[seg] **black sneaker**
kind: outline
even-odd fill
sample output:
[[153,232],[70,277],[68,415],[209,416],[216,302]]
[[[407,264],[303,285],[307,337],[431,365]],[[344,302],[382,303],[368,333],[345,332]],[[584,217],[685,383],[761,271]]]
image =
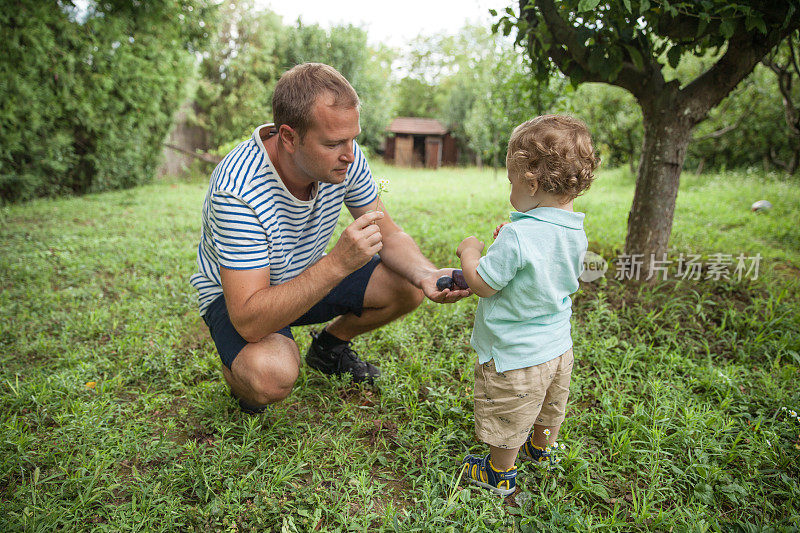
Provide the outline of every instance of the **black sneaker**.
[[311,332],[312,342],[306,354],[306,362],[312,368],[329,375],[351,374],[353,382],[364,382],[373,383],[374,379],[380,375],[380,369],[368,362],[363,361],[351,348],[349,342],[342,343],[329,349],[323,349],[318,341],[320,333]]

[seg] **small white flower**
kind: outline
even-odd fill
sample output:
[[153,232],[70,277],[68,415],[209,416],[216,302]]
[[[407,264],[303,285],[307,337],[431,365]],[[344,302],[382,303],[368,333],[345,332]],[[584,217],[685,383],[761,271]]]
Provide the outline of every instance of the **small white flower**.
[[[545,429],[543,432],[545,436],[549,436],[551,432],[550,431],[549,429]],[[797,416],[794,414],[792,414],[792,416]]]
[[552,445],[552,447],[554,450],[559,448],[559,444],[556,442],[555,441]]
[[781,410],[786,411],[787,409],[787,407],[786,406],[782,406],[781,409]]
[[798,422],[800,422],[800,416],[798,416],[797,419]]
[[793,411],[795,410],[790,410],[789,413],[791,417],[798,417],[797,412]]

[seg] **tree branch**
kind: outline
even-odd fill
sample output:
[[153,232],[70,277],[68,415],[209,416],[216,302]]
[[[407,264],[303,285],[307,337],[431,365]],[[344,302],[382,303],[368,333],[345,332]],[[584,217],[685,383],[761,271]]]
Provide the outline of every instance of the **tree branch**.
[[[638,49],[646,62],[645,71],[636,69],[632,62],[623,62],[622,67],[614,81],[609,81],[608,77],[600,72],[595,72],[588,66],[587,48],[579,39],[578,33],[575,27],[561,17],[553,0],[535,0],[535,5],[539,10],[546,25],[552,36],[547,54],[559,69],[566,74],[570,75],[570,61],[576,62],[587,75],[585,81],[603,82],[621,87],[629,91],[638,99],[653,90],[649,83],[663,84],[664,80],[659,68],[655,68],[651,63],[649,50],[642,50],[638,42],[625,43]],[[536,16],[534,11],[523,7],[528,5],[527,0],[520,0],[521,12],[531,26],[536,23]]]
[[169,148],[184,154],[191,156],[207,163],[214,164],[218,164],[222,158],[211,154],[205,153],[197,153],[166,142],[162,144],[168,148]]
[[774,147],[770,147],[768,154],[768,158],[773,165],[777,167],[781,168],[788,172],[789,168],[789,164],[784,162],[779,159],[775,150]]
[[800,26],[800,12],[795,12],[782,31],[763,35],[754,30],[747,32],[741,23],[729,41],[726,52],[714,65],[681,90],[679,100],[680,108],[677,112],[687,114],[695,124],[703,120],[709,111],[714,107],[742,81],[753,69],[758,62],[785,37]]
[[[685,14],[680,14],[674,17],[667,15],[658,18],[656,30],[658,34],[666,37],[672,41],[677,42],[691,42],[697,40],[697,31],[699,28],[700,18],[696,16],[692,16]],[[721,20],[713,20],[709,22],[703,34],[718,34]]]
[[794,69],[796,75],[800,77],[800,68],[798,67],[798,63],[796,50],[794,42],[794,36],[791,35],[787,37],[787,43],[789,50],[789,57],[792,65]]
[[692,138],[693,141],[700,141],[702,140],[719,138],[725,134],[738,128],[741,122],[741,116],[735,123],[704,135],[697,137]]
[[800,136],[800,114],[797,109],[792,100],[793,93],[792,88],[792,77],[788,69],[780,73],[776,72],[778,80],[779,89],[781,93],[784,106],[785,122],[795,136]]

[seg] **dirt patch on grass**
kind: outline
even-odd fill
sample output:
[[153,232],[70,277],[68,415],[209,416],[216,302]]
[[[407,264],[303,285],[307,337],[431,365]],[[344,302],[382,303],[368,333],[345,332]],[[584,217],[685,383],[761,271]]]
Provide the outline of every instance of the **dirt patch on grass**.
[[361,387],[357,385],[352,385],[339,389],[338,394],[341,399],[346,402],[355,404],[360,406],[373,407],[379,396],[379,391]]
[[393,422],[381,419],[374,419],[370,427],[367,428],[362,437],[367,439],[367,441],[371,447],[375,447],[378,443],[382,441],[387,443],[394,447],[398,446],[397,437],[398,439],[398,426]]

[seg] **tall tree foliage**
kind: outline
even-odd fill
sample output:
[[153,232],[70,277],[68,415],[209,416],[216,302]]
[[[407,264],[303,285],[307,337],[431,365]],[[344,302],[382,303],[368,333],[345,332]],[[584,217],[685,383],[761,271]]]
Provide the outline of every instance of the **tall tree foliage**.
[[161,145],[183,96],[183,88],[192,71],[192,56],[203,36],[203,20],[211,14],[204,0],[160,0],[134,3],[120,0],[89,3],[83,12],[70,2],[43,2],[35,0],[18,0],[11,9],[0,10],[0,36],[4,49],[0,64],[0,201],[11,201],[69,193],[81,193],[131,186],[151,180],[159,163]]
[[209,132],[209,139],[212,146],[216,147],[241,138],[271,116],[271,96],[275,85],[282,72],[283,63],[281,57],[286,46],[284,27],[279,16],[269,11],[255,11],[252,0],[243,0],[235,3],[226,2],[220,6],[219,23],[204,52],[195,98],[199,112],[197,116],[200,125]]
[[210,132],[212,146],[225,146],[244,137],[258,125],[272,119],[271,100],[275,85],[283,72],[302,62],[322,62],[335,67],[351,82],[362,102],[360,143],[376,149],[380,144],[385,127],[390,119],[391,106],[385,105],[389,98],[389,69],[391,54],[385,49],[374,50],[368,45],[366,31],[354,26],[335,26],[328,31],[316,24],[306,25],[299,20],[287,27],[279,16],[267,10],[255,9],[252,0],[223,3],[218,29],[203,57],[196,99],[200,124]]
[[[666,253],[674,212],[680,174],[693,128],[707,117],[708,113],[750,73],[758,62],[786,36],[800,26],[800,0],[777,2],[769,0],[731,1],[725,0],[678,1],[661,0],[520,0],[518,17],[510,7],[497,23],[507,35],[516,29],[518,42],[525,46],[539,76],[545,79],[557,68],[575,84],[592,81],[613,84],[630,91],[642,109],[644,136],[634,198],[628,220],[626,253],[659,258]],[[703,54],[710,49],[725,50],[713,65],[688,83],[667,79],[664,74],[665,63],[675,68],[685,54]]]
[[550,109],[561,100],[561,80],[548,80],[541,84],[531,78],[528,62],[513,50],[513,41],[494,35],[484,27],[468,24],[452,35],[421,36],[414,40],[409,58],[407,75],[398,83],[398,115],[438,118],[449,127],[464,153],[472,154],[479,163],[487,163],[496,167],[503,166],[507,142],[513,127],[537,114],[537,110]]
[[577,116],[586,122],[591,131],[596,150],[604,166],[611,167],[626,165],[635,173],[642,142],[642,119],[641,114],[632,95],[620,88],[606,84],[588,83],[580,86],[569,96],[567,111]]
[[496,168],[504,166],[508,142],[513,129],[518,125],[538,115],[555,112],[567,105],[567,94],[564,79],[554,78],[541,82],[532,78],[526,61],[521,61],[519,57],[515,57],[509,48],[503,47],[498,52],[489,72],[488,78],[482,86],[467,114],[462,133],[469,140],[469,144],[482,159]]
[[283,65],[284,70],[304,62],[321,62],[333,66],[350,82],[358,94],[362,104],[360,118],[362,132],[359,138],[359,144],[375,150],[383,140],[385,128],[391,120],[392,106],[387,104],[391,102],[389,79],[392,59],[392,52],[383,47],[374,48],[368,44],[366,31],[353,25],[339,25],[326,30],[315,24],[307,25],[298,20],[295,25],[287,29],[288,39]]
[[434,118],[442,115],[441,104],[441,89],[436,83],[428,82],[426,80],[410,76],[407,76],[398,81],[395,89],[397,94],[396,112],[398,116],[409,117]]

